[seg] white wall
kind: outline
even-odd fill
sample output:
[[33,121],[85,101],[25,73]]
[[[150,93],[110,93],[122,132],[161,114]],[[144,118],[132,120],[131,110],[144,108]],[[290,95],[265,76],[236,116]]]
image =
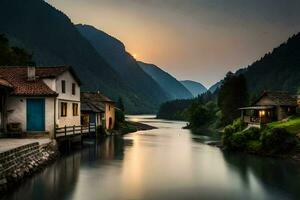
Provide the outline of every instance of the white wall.
[[[21,123],[21,125],[22,131],[26,132],[27,130],[27,126],[26,128],[27,122],[27,112],[26,114],[27,106],[27,99],[31,99],[34,97],[24,97],[10,96],[8,97],[7,106],[8,114],[7,118],[7,122],[10,123]],[[45,99],[45,131],[49,133],[51,139],[54,135],[54,105],[55,97],[39,97]]]
[[26,98],[24,97],[10,97],[12,96],[8,97],[7,106],[7,113],[8,111],[7,118],[7,123],[21,123],[21,127],[23,131],[26,131]]
[[[60,95],[56,98],[60,99],[76,101],[80,101],[80,87],[69,71],[66,71],[58,77],[57,76],[56,82],[56,86],[55,91]],[[66,84],[66,93],[62,93],[62,88],[61,81],[64,80],[65,80]],[[72,95],[72,83],[75,83],[76,85],[75,95]]]
[[[61,100],[57,100],[57,116],[58,116],[56,124],[59,126],[57,127],[72,126],[74,125],[77,126],[81,125],[80,114],[80,102],[69,101]],[[67,103],[67,116],[61,116],[61,102],[63,102]],[[77,116],[73,116],[73,103],[77,103],[78,105],[78,114]]]
[[43,79],[43,81],[48,87],[54,91],[56,91],[56,79]]
[[[73,126],[73,125],[77,126],[81,125],[80,116],[80,109],[81,111],[80,104],[80,87],[72,75],[69,71],[67,71],[60,75],[55,81],[55,91],[59,94],[56,101],[56,123],[58,127],[69,126]],[[63,102],[67,103],[67,116],[65,117],[61,116],[61,102]],[[73,116],[73,109],[72,104],[77,102],[78,106],[78,116]],[[62,83],[61,85],[62,80],[66,80],[65,81],[66,86],[65,93],[62,93]],[[75,95],[72,94],[72,83],[75,83],[76,87],[75,91]]]

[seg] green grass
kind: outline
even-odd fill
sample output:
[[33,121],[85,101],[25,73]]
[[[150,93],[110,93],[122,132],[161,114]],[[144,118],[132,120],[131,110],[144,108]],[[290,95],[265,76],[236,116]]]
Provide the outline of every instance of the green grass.
[[288,119],[288,121],[284,122],[276,122],[270,123],[266,126],[270,128],[275,128],[280,127],[284,128],[288,131],[293,134],[297,134],[300,133],[300,117],[293,116]]
[[249,140],[248,142],[247,140],[246,146],[248,151],[253,152],[259,152],[261,150],[262,146],[262,145],[261,141],[257,140]]

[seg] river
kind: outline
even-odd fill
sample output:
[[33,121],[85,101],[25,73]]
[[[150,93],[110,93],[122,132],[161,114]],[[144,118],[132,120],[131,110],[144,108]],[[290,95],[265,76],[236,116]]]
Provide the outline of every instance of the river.
[[27,180],[18,188],[2,199],[19,200],[31,199],[36,200],[48,199],[57,200],[61,199],[92,200],[100,199],[107,200],[133,200],[180,199],[184,200],[203,199],[251,199],[255,200],[264,199],[276,200],[291,199],[300,199],[300,169],[299,164],[291,161],[271,158],[266,158],[236,153],[225,153],[218,148],[205,144],[206,142],[218,138],[209,134],[203,135],[194,135],[188,130],[182,129],[184,122],[179,122],[153,119],[148,116],[128,116],[133,120],[149,124],[158,127],[158,129],[147,131],[142,131],[126,135],[122,137],[114,137],[108,138],[98,144],[93,144],[93,140],[87,143],[85,147],[63,157],[40,173]]

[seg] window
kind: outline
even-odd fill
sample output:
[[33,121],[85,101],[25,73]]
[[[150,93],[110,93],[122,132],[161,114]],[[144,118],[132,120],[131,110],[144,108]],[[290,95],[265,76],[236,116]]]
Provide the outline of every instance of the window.
[[75,95],[76,93],[76,84],[74,83],[72,83],[72,95]]
[[66,84],[65,80],[63,80],[61,81],[62,93],[65,93],[66,91]]
[[66,117],[67,115],[67,103],[63,102],[61,102],[61,115],[62,117]]
[[78,104],[76,103],[71,104],[73,105],[73,116],[78,116],[79,115],[78,112]]

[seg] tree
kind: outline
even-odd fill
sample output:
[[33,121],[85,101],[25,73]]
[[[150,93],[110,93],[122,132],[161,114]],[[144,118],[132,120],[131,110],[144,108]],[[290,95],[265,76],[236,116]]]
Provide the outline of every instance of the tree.
[[125,109],[122,97],[119,97],[117,102],[117,106],[123,113],[125,110]]
[[0,65],[3,66],[24,66],[22,65],[29,66],[34,66],[35,64],[32,58],[33,56],[30,54],[29,54],[24,50],[20,48],[16,47],[10,47],[8,39],[2,34],[0,34]]
[[223,125],[227,125],[231,123],[237,118],[240,116],[240,112],[238,108],[246,106],[248,103],[248,94],[247,83],[245,78],[242,74],[238,75],[234,75],[232,72],[228,72],[224,80],[224,82],[220,89],[218,99],[218,105],[220,109],[222,114],[222,118],[221,120],[223,124]]

